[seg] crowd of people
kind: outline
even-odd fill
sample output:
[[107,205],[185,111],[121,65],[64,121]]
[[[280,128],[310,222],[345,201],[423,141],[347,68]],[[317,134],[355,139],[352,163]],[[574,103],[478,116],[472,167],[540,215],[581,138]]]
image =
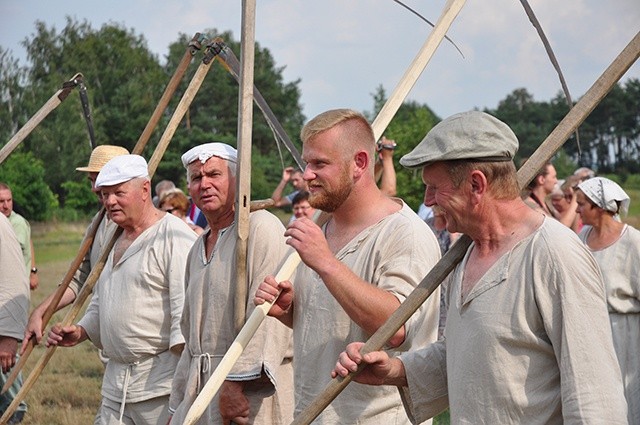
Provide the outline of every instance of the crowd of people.
[[[384,138],[376,142],[371,126],[363,115],[347,108],[320,113],[301,130],[303,170],[286,167],[272,197],[277,208],[291,208],[292,217],[284,222],[266,209],[250,212],[245,282],[237,282],[236,193],[237,153],[234,147],[218,142],[196,145],[181,156],[187,183],[184,191],[165,179],[152,188],[145,159],[116,146],[102,145],[93,150],[87,166],[81,168],[106,211],[89,252],[56,309],[73,302],[116,226],[121,229],[83,317],[74,325],[55,324],[43,336],[43,315],[52,302],[53,293],[28,315],[29,287],[37,287],[37,269],[29,236],[11,228],[10,188],[0,183],[0,255],[2,291],[0,298],[0,352],[3,381],[29,340],[67,348],[88,340],[98,348],[105,366],[96,424],[180,424],[237,335],[234,311],[238,301],[245,305],[247,318],[258,304],[273,303],[266,318],[233,367],[198,423],[205,424],[286,424],[308,407],[332,379],[366,367],[315,419],[316,424],[426,423],[448,408],[452,423],[585,423],[640,424],[640,232],[621,221],[629,206],[629,197],[618,184],[583,168],[559,182],[554,165],[547,162],[523,193],[518,186],[514,159],[519,144],[511,128],[488,113],[473,111],[453,115],[433,127],[421,142],[398,162],[405,168],[419,171],[426,186],[420,216],[396,195],[395,141]],[[361,353],[364,342],[384,324],[462,233],[473,240],[465,255],[442,284],[378,352]],[[277,281],[274,276],[292,249],[302,260],[289,280]],[[314,221],[318,210],[330,214],[321,226]],[[1,412],[10,402],[14,391],[2,395]],[[21,406],[15,421],[21,421],[27,406]]]

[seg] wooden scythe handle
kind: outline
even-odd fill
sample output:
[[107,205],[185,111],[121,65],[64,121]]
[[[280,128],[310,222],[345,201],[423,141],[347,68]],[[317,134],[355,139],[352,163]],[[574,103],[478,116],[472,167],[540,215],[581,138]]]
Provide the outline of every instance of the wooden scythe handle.
[[81,73],[77,73],[68,81],[63,84],[63,87],[54,93],[47,101],[4,146],[0,150],[0,165],[9,156],[14,149],[18,147],[23,140],[37,127],[44,118],[65,100],[71,90],[75,87],[78,80],[83,78]]

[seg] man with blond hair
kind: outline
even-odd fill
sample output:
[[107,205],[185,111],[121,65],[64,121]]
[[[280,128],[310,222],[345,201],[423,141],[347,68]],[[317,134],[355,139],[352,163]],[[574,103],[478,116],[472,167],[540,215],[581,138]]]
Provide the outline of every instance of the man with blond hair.
[[[308,185],[310,206],[332,214],[330,220],[321,228],[308,218],[298,218],[286,229],[287,243],[298,251],[303,263],[297,269],[293,285],[289,281],[277,282],[271,275],[262,283],[256,294],[256,304],[274,300],[279,289],[282,293],[268,313],[293,328],[296,413],[300,413],[327,385],[338,354],[350,342],[366,339],[383,324],[440,258],[440,251],[434,235],[428,227],[401,199],[387,197],[376,185],[374,174],[376,147],[372,128],[363,115],[347,108],[324,112],[305,125],[301,133],[303,144],[303,158],[307,164],[303,176]],[[316,420],[321,424],[352,423],[365,424],[410,423],[403,409],[399,392],[393,388],[371,387],[356,384],[346,388]],[[437,339],[439,308],[439,290],[387,343],[389,353],[396,353],[423,346]]]

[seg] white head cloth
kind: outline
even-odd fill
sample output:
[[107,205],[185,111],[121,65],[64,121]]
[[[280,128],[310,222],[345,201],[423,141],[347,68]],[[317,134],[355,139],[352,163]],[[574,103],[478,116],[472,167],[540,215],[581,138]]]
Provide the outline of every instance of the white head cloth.
[[129,154],[114,157],[103,166],[96,179],[95,187],[113,186],[140,177],[149,177],[148,172],[148,166],[146,160],[140,155]]
[[215,142],[213,143],[208,143],[197,146],[184,153],[181,158],[185,169],[191,163],[198,160],[203,164],[211,157],[215,156],[234,163],[237,163],[237,153],[236,149],[229,145],[223,143]]
[[583,193],[599,207],[605,210],[618,213],[618,206],[616,201],[620,202],[620,211],[622,215],[626,215],[630,202],[630,198],[622,188],[618,184],[611,180],[603,177],[594,177],[579,184],[578,187]]

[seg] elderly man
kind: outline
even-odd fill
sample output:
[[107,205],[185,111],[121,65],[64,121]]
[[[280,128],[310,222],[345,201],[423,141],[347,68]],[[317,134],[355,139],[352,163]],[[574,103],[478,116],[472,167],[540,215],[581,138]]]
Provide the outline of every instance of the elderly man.
[[[303,174],[309,188],[311,206],[333,214],[327,224],[321,228],[308,218],[298,218],[286,229],[287,243],[296,249],[304,263],[297,268],[294,287],[287,281],[276,283],[273,277],[267,278],[256,294],[256,303],[273,300],[280,288],[283,292],[269,313],[293,328],[296,412],[300,412],[325,388],[337,356],[347,343],[365,339],[382,325],[441,256],[435,237],[426,224],[402,201],[383,194],[376,185],[374,176],[375,140],[371,126],[361,114],[351,110],[339,109],[322,113],[306,124],[302,131],[303,157],[308,164]],[[318,423],[328,424],[345,423],[372,424],[410,422],[403,410],[399,392],[394,388],[370,387],[357,384],[346,388],[318,418]],[[439,292],[388,341],[389,353],[395,353],[422,346],[437,339],[439,308]]]
[[59,323],[52,328],[47,341],[48,345],[73,346],[88,338],[103,351],[108,360],[103,380],[100,418],[101,424],[166,424],[168,420],[167,406],[173,376],[184,342],[180,329],[180,319],[183,306],[184,291],[183,287],[186,256],[196,237],[183,220],[153,207],[146,161],[139,155],[122,155],[114,158],[105,165],[97,176],[96,185],[101,191],[103,202],[112,220],[123,229],[110,254],[87,311],[78,324],[62,327]]
[[[86,256],[62,297],[56,309],[57,312],[74,301],[92,268],[98,261],[104,246],[108,242],[107,238],[112,225],[106,214],[105,218],[101,221],[94,237],[90,252]],[[102,200],[99,189],[94,185],[99,172],[108,161],[117,156],[129,154],[128,150],[120,146],[106,145],[100,145],[93,149],[87,166],[75,168],[77,171],[86,172],[92,189],[102,206]],[[42,319],[56,293],[52,293],[32,311],[25,332],[21,352],[25,350],[29,339],[35,336],[37,344],[41,342],[43,327]]]
[[[0,362],[2,369],[0,376],[0,386],[4,386],[11,369],[15,364],[18,342],[22,337],[23,330],[26,323],[29,307],[29,287],[28,278],[24,266],[20,244],[9,221],[4,215],[0,214],[0,345]],[[13,400],[18,388],[11,387],[10,390],[0,396],[0,415],[4,413]],[[7,423],[12,424],[21,422],[26,410],[26,405],[21,404]]]
[[422,168],[422,176],[426,186],[425,203],[430,206],[437,205],[444,210],[448,231],[466,233],[473,241],[465,257],[448,278],[447,296],[450,301],[444,339],[423,349],[392,358],[380,351],[363,356],[359,353],[362,343],[352,343],[340,357],[333,374],[345,375],[360,362],[371,363],[355,380],[362,383],[394,385],[405,388],[407,408],[417,422],[433,416],[450,406],[451,424],[513,424],[590,423],[625,424],[627,411],[608,321],[603,282],[596,263],[571,230],[527,206],[520,198],[513,158],[518,146],[517,138],[507,125],[483,112],[474,111],[451,116],[435,126],[415,149],[400,160],[408,168]]
[[[234,209],[236,194],[236,149],[221,143],[209,143],[192,148],[181,157],[187,172],[190,195],[207,219],[210,228],[194,243],[187,261],[185,307],[182,318],[182,329],[186,342],[174,379],[170,405],[174,415],[171,423],[180,424],[201,389],[217,366],[236,336],[234,328],[234,307],[237,234]],[[230,373],[213,401],[208,407],[199,423],[206,424],[250,423],[263,424],[289,424],[293,416],[293,375],[290,353],[291,330],[273,318],[266,318]],[[284,228],[278,218],[264,210],[250,213],[250,229],[247,258],[247,294],[253,294],[266,275],[276,271],[287,250],[283,234]],[[248,316],[255,307],[249,297],[246,302]]]
[[13,210],[13,195],[10,187],[6,184],[0,182],[0,212],[8,218],[14,230],[20,244],[25,266],[29,277],[31,290],[37,289],[39,283],[35,258],[35,254],[31,237],[31,230],[29,222],[22,216]]

